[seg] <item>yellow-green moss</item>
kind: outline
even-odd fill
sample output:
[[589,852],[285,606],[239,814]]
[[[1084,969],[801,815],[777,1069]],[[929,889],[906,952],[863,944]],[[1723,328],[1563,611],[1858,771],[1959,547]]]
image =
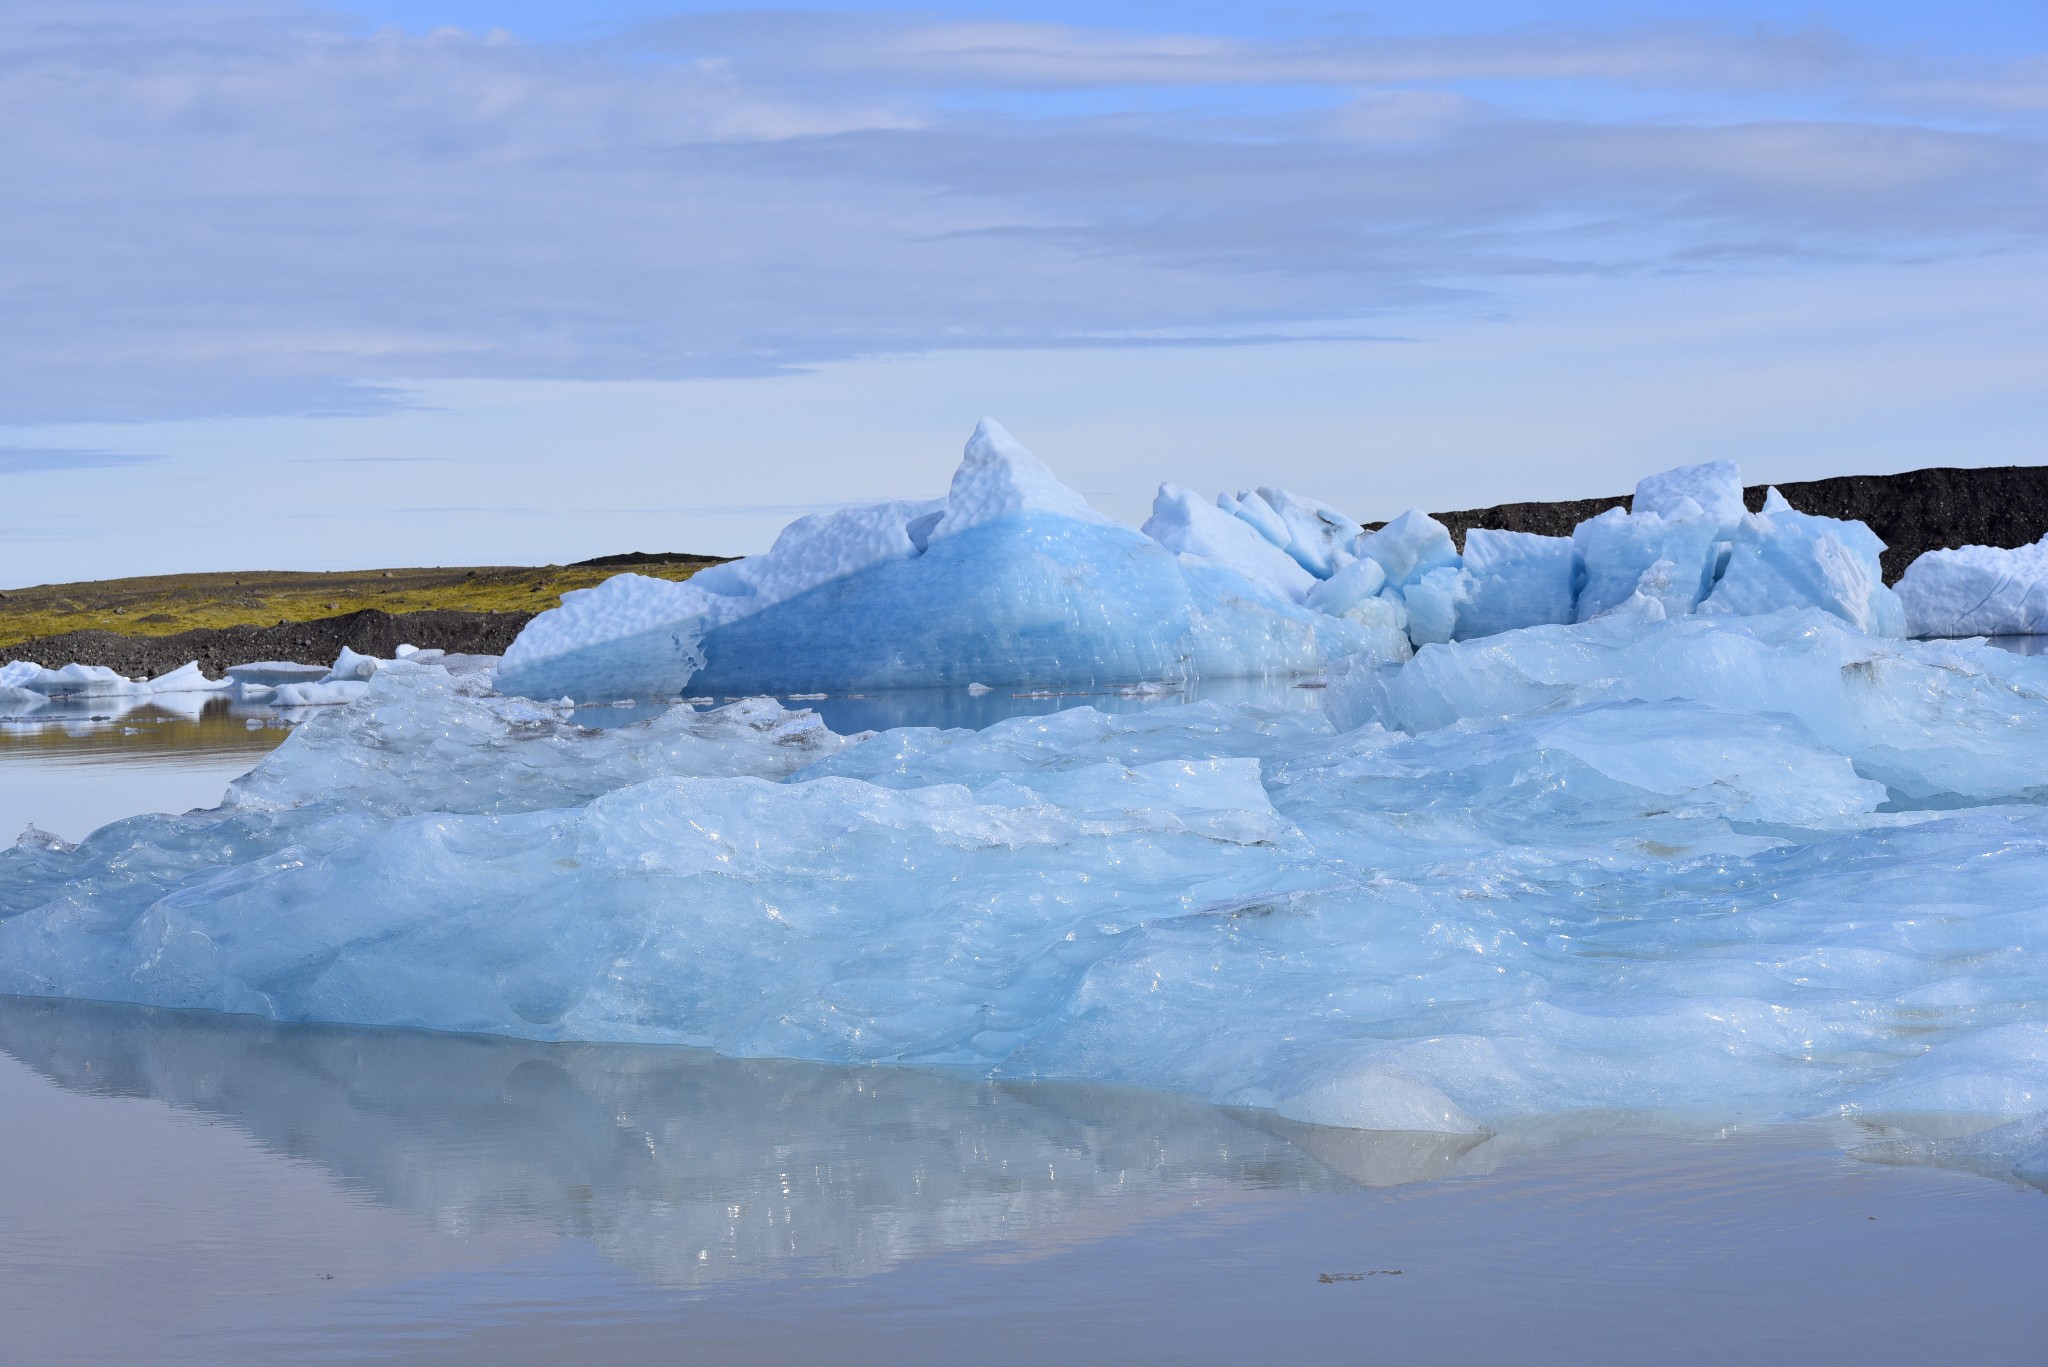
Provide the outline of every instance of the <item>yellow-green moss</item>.
[[491,567],[411,568],[332,572],[250,572],[159,576],[30,587],[0,592],[0,649],[25,640],[77,630],[100,629],[138,636],[165,636],[192,629],[307,621],[373,608],[395,613],[440,610],[537,612],[557,605],[564,592],[592,586],[623,570],[680,582],[716,560],[649,562],[601,567]]

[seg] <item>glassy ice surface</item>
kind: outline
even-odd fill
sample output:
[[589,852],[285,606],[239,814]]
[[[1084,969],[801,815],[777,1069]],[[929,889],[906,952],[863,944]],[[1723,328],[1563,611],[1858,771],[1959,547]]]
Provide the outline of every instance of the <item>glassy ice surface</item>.
[[2036,660],[1971,644],[1866,638],[1822,613],[1666,620],[1648,609],[1424,650],[1405,667],[1355,667],[1329,681],[1329,713],[1270,700],[1165,700],[1126,714],[1085,707],[968,730],[908,727],[856,739],[764,700],[591,731],[562,708],[492,695],[430,667],[392,665],[358,704],[311,718],[215,812],[115,823],[77,849],[17,849],[0,857],[0,980],[10,991],[529,1037],[683,1043],[739,1056],[917,1063],[1010,1078],[1062,1077],[1147,1086],[1322,1124],[1466,1134],[1589,1109],[1767,1118],[1850,1114],[1972,1117],[1979,1128],[2048,1111],[2048,1039],[2037,889],[2048,882],[2048,678]]
[[1147,1092],[1056,1083],[997,1083],[925,1070],[726,1060],[694,1051],[311,1027],[88,1004],[0,1000],[0,1311],[10,1360],[121,1364],[399,1360],[430,1363],[1063,1361],[1244,1362],[1385,1360],[1411,1364],[1794,1361],[1817,1364],[2034,1363],[2048,1322],[2037,1282],[2048,1248],[2048,1203],[2036,1188],[1955,1168],[1863,1162],[1842,1150],[1886,1137],[1868,1127],[1644,1130],[1607,1117],[1481,1137],[1329,1131]]

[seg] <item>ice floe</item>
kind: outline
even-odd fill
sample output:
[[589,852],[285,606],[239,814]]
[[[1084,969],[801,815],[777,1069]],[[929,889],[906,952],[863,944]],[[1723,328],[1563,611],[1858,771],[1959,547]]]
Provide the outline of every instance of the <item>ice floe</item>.
[[1875,639],[1817,608],[1760,617],[1670,616],[1647,598],[1608,616],[1424,648],[1403,665],[1364,656],[1331,673],[1328,711],[1204,701],[1112,716],[1085,706],[972,731],[911,727],[847,738],[764,699],[589,732],[563,706],[491,693],[481,677],[403,661],[377,670],[356,702],[311,717],[214,811],[118,821],[69,850],[32,842],[0,854],[0,991],[527,1037],[686,1043],[737,1055],[943,1065],[997,1077],[1075,1077],[1159,1087],[1318,1124],[1465,1132],[1575,1110],[1677,1111],[1733,1117],[1964,1112],[1990,1122],[2048,1111],[2048,916],[2048,663],[1969,643]]

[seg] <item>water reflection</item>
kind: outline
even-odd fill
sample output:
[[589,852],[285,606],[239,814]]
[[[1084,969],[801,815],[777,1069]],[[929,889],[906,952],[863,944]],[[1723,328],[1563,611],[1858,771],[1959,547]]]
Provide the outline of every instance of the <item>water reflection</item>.
[[218,696],[186,694],[136,698],[57,699],[29,714],[0,719],[0,760],[36,758],[79,764],[152,764],[226,756],[247,756],[250,764],[281,743],[304,709],[288,717],[271,709],[238,704]]
[[1056,1245],[1089,1240],[1148,1217],[1272,1189],[1354,1189],[1487,1170],[1489,1142],[1471,1137],[1337,1132],[1251,1119],[1169,1095],[1069,1084],[993,1084],[919,1070],[837,1068],[778,1061],[736,1061],[678,1048],[543,1045],[487,1038],[279,1025],[255,1019],[0,997],[0,1049],[68,1090],[150,1099],[234,1126],[271,1151],[320,1165],[345,1185],[459,1235],[524,1221],[587,1239],[613,1261],[662,1284],[689,1286],[796,1272],[869,1275],[918,1253],[999,1243]]

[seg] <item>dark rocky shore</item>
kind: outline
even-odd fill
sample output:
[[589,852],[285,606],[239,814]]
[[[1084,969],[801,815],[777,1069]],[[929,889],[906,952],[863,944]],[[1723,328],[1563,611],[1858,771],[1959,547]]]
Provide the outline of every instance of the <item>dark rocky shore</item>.
[[[2008,547],[2030,544],[2048,532],[2048,465],[1965,468],[1937,467],[1884,476],[1849,476],[1777,485],[1784,496],[1800,512],[1866,522],[1888,546],[1881,561],[1886,583],[1895,583],[1914,558],[1929,550],[1972,544]],[[1578,522],[1613,507],[1629,508],[1630,496],[1551,502],[1526,502],[1434,514],[1449,527],[1461,550],[1466,531],[1478,527],[1568,536]],[[1746,502],[1753,512],[1761,509],[1768,485],[1746,488]]]
[[533,614],[520,612],[474,612],[443,610],[396,614],[371,609],[305,622],[193,630],[165,637],[133,636],[95,629],[42,637],[5,648],[5,658],[31,660],[53,669],[74,662],[110,667],[130,677],[159,675],[196,659],[208,674],[219,677],[229,665],[264,660],[330,665],[344,646],[368,655],[390,658],[400,644],[465,653],[502,654]]

